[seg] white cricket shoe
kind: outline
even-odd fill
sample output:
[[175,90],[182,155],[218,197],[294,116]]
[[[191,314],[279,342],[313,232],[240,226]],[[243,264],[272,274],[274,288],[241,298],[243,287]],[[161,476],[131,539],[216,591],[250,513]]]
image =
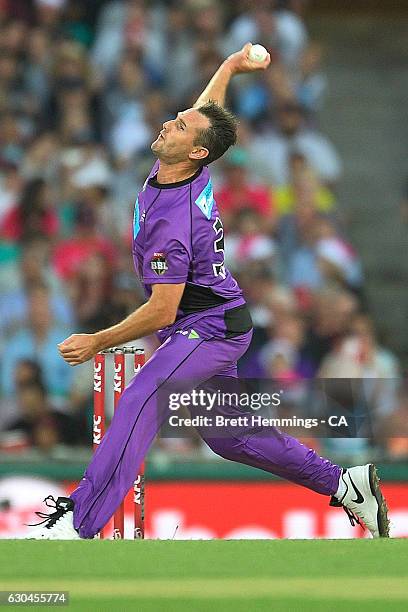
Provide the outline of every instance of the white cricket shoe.
[[352,525],[360,524],[360,519],[370,532],[373,538],[384,537],[389,537],[389,522],[387,513],[388,511],[387,505],[380,488],[376,467],[372,464],[368,464],[363,466],[356,466],[343,470],[341,477],[346,487],[346,492],[340,500],[332,496],[330,506],[342,506],[347,514]]
[[76,540],[80,539],[78,532],[74,529],[73,520],[73,513],[74,503],[70,498],[62,497],[58,497],[56,501],[53,496],[48,496],[44,501],[47,506],[55,508],[55,512],[48,514],[40,512],[35,513],[44,520],[40,523],[36,525],[28,525],[35,528],[24,539],[33,539],[40,540],[44,539],[51,540]]

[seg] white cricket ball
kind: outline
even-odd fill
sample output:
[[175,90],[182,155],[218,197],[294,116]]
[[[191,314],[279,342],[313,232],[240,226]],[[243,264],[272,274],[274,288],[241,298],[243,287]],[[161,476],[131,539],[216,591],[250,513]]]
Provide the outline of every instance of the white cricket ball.
[[266,59],[268,52],[263,46],[259,44],[255,44],[250,48],[249,55],[249,59],[256,62],[262,62]]

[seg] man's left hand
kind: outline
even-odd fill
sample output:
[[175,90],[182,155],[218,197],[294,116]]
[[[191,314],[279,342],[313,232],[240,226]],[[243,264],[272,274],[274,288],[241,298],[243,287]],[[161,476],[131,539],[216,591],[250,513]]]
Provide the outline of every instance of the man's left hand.
[[85,362],[94,357],[99,350],[96,335],[94,334],[73,334],[57,346],[60,354],[69,365],[74,366]]

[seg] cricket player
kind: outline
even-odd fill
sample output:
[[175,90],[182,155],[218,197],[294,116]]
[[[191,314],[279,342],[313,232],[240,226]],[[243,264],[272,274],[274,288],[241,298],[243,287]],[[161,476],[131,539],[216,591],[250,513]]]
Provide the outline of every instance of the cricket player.
[[[40,514],[44,520],[28,537],[39,539],[90,539],[100,532],[122,501],[158,431],[156,404],[161,384],[193,380],[199,385],[216,377],[237,377],[237,361],[246,351],[251,341],[252,323],[241,289],[225,266],[223,225],[215,200],[208,166],[235,144],[237,124],[233,115],[224,108],[226,89],[232,77],[237,74],[268,69],[270,56],[260,63],[249,59],[249,43],[222,63],[193,107],[178,113],[176,117],[165,122],[151,149],[157,160],[136,200],[133,229],[133,256],[136,270],[144,286],[147,302],[118,324],[93,334],[73,334],[59,345],[60,354],[72,367],[92,359],[99,351],[157,333],[162,344],[124,391],[110,426],[77,488],[70,497],[53,500],[54,512],[48,515]],[[249,431],[241,436],[209,437],[204,430],[199,430],[205,441],[220,456],[265,470],[331,498],[331,504],[344,507],[352,523],[361,519],[374,537],[388,537],[387,507],[381,492],[375,468],[372,464],[343,469],[288,435],[275,430],[273,435],[258,437]],[[231,406],[231,416],[238,409]]]

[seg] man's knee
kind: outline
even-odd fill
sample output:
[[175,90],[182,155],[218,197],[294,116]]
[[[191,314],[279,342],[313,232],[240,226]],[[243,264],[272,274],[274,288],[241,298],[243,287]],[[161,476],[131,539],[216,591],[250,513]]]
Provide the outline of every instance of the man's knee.
[[236,458],[238,453],[236,447],[233,443],[234,441],[229,438],[213,438],[209,439],[204,440],[214,453],[226,459],[232,460]]

